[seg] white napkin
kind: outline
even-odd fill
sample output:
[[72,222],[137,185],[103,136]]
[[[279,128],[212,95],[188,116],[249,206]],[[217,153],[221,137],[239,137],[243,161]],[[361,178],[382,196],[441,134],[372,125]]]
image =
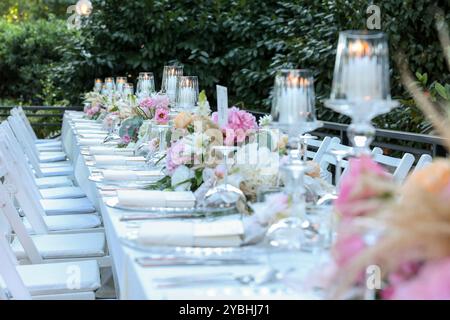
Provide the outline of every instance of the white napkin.
[[76,130],[83,129],[102,129],[102,125],[100,124],[93,123],[89,124],[85,123],[87,124],[75,124],[74,126]]
[[79,129],[77,130],[77,134],[81,135],[90,134],[100,134],[107,135],[107,132],[104,130],[93,128],[95,129]]
[[79,138],[78,143],[82,146],[94,146],[103,145],[104,143],[104,139],[93,139]]
[[103,170],[103,176],[105,180],[135,180],[156,181],[160,179],[164,176],[160,170],[142,171],[120,170]]
[[212,247],[234,247],[239,246],[243,243],[241,237],[244,232],[242,221],[238,220],[233,220],[206,222],[175,221],[155,221],[143,223],[139,229],[138,234],[138,241],[143,244],[150,245],[185,246]]
[[103,146],[92,146],[90,147],[89,148],[89,153],[92,155],[112,155],[117,154],[127,156],[132,156],[134,153],[133,149],[125,148],[118,148]]
[[136,163],[141,163],[145,162],[145,158],[141,156],[133,157],[124,156],[120,155],[94,155],[94,158],[96,165],[125,165],[131,163],[131,162]]
[[79,134],[80,138],[91,139],[105,139],[107,135],[107,133],[88,133],[86,134]]
[[121,205],[137,207],[166,207],[189,208],[193,207],[195,205],[196,199],[193,193],[189,191],[181,191],[177,192],[146,190],[118,190],[117,193],[119,202]]

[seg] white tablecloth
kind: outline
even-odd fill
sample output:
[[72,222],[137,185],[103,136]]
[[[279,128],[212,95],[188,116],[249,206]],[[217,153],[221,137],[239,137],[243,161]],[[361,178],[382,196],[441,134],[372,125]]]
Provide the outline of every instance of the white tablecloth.
[[[212,284],[208,286],[199,286],[165,289],[157,288],[153,280],[160,277],[193,274],[202,274],[226,272],[235,272],[239,274],[255,274],[265,266],[255,265],[216,267],[197,266],[193,267],[182,266],[143,268],[134,261],[138,257],[145,257],[146,253],[125,245],[120,239],[124,235],[131,230],[130,225],[120,221],[120,216],[127,212],[106,206],[104,202],[105,196],[101,195],[94,182],[90,181],[88,178],[93,168],[86,165],[84,157],[80,152],[76,135],[70,121],[71,117],[79,117],[81,113],[73,112],[66,112],[64,119],[62,131],[62,138],[64,149],[75,166],[75,175],[76,181],[96,207],[102,217],[106,234],[109,252],[112,258],[112,265],[115,278],[115,284],[118,290],[120,299],[317,299],[317,296],[309,292],[300,293],[285,291],[286,287],[279,284],[269,286],[251,287],[227,282],[222,285]],[[301,260],[303,273],[307,275],[314,266],[315,259],[309,254],[305,253]]]

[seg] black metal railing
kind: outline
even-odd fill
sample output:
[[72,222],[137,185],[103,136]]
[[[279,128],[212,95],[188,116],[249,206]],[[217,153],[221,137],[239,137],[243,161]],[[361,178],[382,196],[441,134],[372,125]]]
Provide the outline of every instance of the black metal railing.
[[[382,148],[385,154],[396,155],[407,152],[413,154],[418,158],[422,154],[429,154],[434,157],[439,156],[447,156],[447,152],[443,146],[443,139],[437,136],[389,130],[381,129],[377,129],[375,139],[371,146],[377,146]],[[61,126],[63,114],[67,110],[82,110],[81,106],[62,107],[60,106],[28,106],[23,108],[29,118],[33,128],[38,129],[45,127],[53,127],[57,129]],[[349,125],[343,124],[325,121],[324,126],[311,133],[320,137],[329,136],[335,136],[340,138],[342,143],[348,145],[349,143],[346,132]],[[7,106],[0,106],[0,119],[4,120],[9,114],[11,107]],[[266,114],[261,112],[250,111],[258,118]]]
[[[377,129],[375,138],[372,146],[376,146],[382,148],[385,154],[398,156],[403,153],[411,153],[418,159],[423,154],[428,154],[434,157],[448,155],[443,145],[444,139],[437,136],[390,130],[381,129]],[[349,146],[349,142],[346,131],[349,125],[339,123],[323,121],[324,125],[320,128],[311,134],[321,137],[328,136],[335,136],[340,138],[342,143]],[[251,112],[258,118],[266,114],[264,112]]]
[[[22,106],[23,109],[29,118],[33,128],[52,127],[57,128],[61,126],[64,113],[67,110],[82,110],[82,106],[72,106],[68,107],[58,106]],[[8,117],[13,106],[0,106],[0,119],[3,120]],[[43,121],[39,121],[40,118]]]

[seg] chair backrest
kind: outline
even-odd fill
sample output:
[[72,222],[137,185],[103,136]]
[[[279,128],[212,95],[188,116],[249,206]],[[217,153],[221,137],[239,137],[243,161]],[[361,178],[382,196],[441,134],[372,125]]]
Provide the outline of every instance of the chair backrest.
[[6,218],[15,234],[22,246],[25,252],[31,263],[35,264],[39,263],[43,263],[43,259],[29,234],[28,233],[24,224],[19,215],[19,214],[14,206],[10,193],[4,184],[0,184],[0,211]]
[[0,160],[3,165],[5,182],[4,183],[14,190],[14,196],[23,211],[35,233],[38,234],[44,234],[48,233],[48,228],[43,217],[45,212],[38,198],[33,194],[33,190],[36,191],[37,187],[29,183],[26,175],[15,165],[14,167],[15,161],[8,152],[8,148],[7,143],[4,138],[0,136]]
[[307,150],[307,158],[312,160],[316,162],[316,163],[320,163],[323,157],[327,151],[329,147],[330,144],[340,143],[340,139],[337,137],[330,137],[326,136],[323,140],[315,139],[307,139],[306,142],[307,146],[311,146],[315,148],[316,149],[315,151],[309,150]]
[[17,110],[17,112],[23,121],[24,124],[33,140],[37,140],[37,138],[36,134],[33,129],[30,122],[29,122],[28,118],[25,113],[22,107],[20,106],[16,108],[13,109]]
[[5,289],[10,293],[13,299],[24,300],[30,300],[31,296],[29,291],[26,287],[17,270],[15,261],[11,259],[11,249],[9,244],[4,235],[0,234],[0,275],[6,287],[6,288],[0,288],[2,292],[2,298],[7,299]]
[[[40,163],[38,156],[31,149],[26,142],[22,142],[26,139],[19,139],[20,134],[20,130],[13,131],[12,125],[16,120],[10,116],[7,122],[2,123],[3,126],[10,138],[16,142],[15,145],[21,146],[22,153],[24,153],[32,166],[35,172],[36,176],[40,177],[44,176],[41,170]],[[16,135],[16,131],[18,132]]]
[[432,157],[428,154],[422,154],[417,163],[414,169],[414,171],[419,170],[423,168],[429,164],[433,161]]
[[413,155],[409,153],[405,153],[401,158],[397,158],[388,156],[382,154],[382,149],[377,147],[373,149],[379,149],[379,152],[375,153],[374,160],[377,162],[385,166],[390,167],[393,172],[393,176],[396,182],[403,182],[406,177],[411,169],[415,159]]

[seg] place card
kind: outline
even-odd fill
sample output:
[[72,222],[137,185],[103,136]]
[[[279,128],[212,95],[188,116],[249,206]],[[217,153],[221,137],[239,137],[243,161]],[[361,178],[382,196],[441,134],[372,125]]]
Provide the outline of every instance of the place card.
[[216,86],[217,94],[217,101],[218,121],[219,127],[223,128],[228,122],[228,98],[227,87],[226,87],[218,85]]

